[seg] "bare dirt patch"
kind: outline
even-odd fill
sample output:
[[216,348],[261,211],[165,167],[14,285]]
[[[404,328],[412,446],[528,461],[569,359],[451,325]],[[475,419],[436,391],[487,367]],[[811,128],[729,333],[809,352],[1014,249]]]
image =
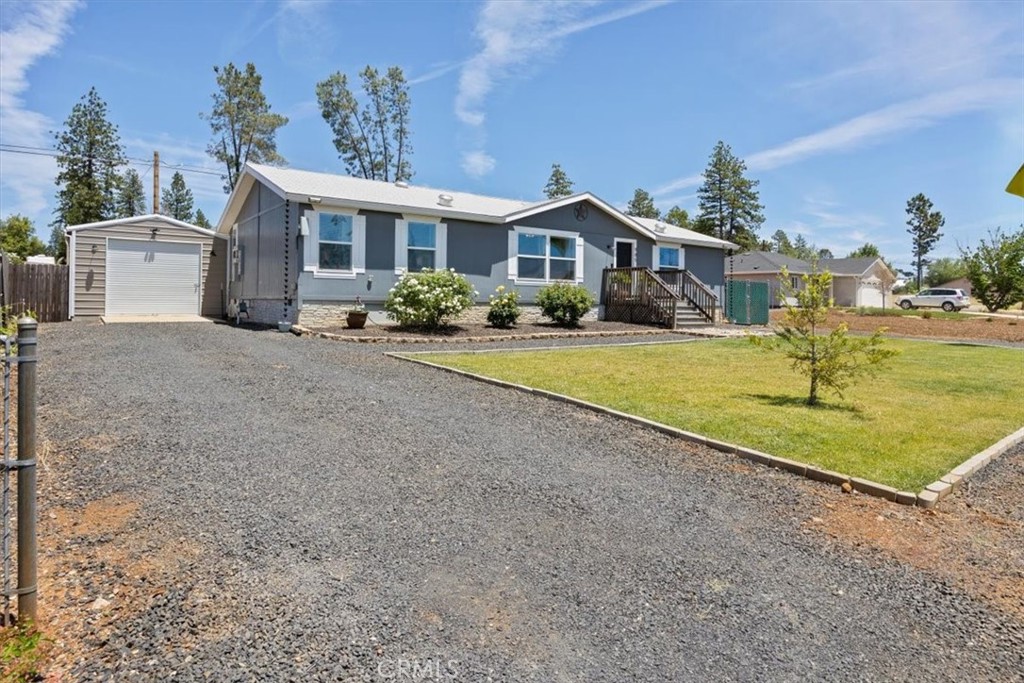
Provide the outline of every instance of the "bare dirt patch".
[[1024,461],[1024,447],[1018,447],[1016,451],[1005,456],[932,510],[899,506],[872,497],[855,494],[838,498],[824,493],[820,509],[806,524],[807,528],[828,535],[844,545],[869,549],[881,555],[904,563],[957,585],[973,597],[1024,619]]
[[[873,333],[878,327],[886,327],[888,335],[896,336],[975,340],[993,340],[1020,343],[1024,343],[1024,323],[1010,318],[1000,317],[958,316],[953,319],[935,317],[931,318],[921,317],[928,312],[919,312],[919,315],[859,315],[855,313],[835,310],[829,313],[827,325],[833,327],[844,321],[851,331]],[[784,311],[774,309],[771,313],[771,321],[776,322],[781,321]]]

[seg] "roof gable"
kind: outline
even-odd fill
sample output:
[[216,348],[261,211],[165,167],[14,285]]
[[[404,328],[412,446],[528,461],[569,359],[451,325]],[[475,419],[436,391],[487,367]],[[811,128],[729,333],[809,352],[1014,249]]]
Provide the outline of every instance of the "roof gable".
[[176,227],[191,230],[201,234],[212,236],[217,234],[213,231],[160,214],[148,214],[146,215],[129,217],[76,225],[67,227],[65,232],[69,233],[87,229],[101,229],[114,226],[146,222],[159,222]]
[[773,252],[755,251],[732,256],[727,264],[727,270],[736,273],[778,273],[785,269],[791,273],[809,273],[812,269],[810,264],[805,261]]

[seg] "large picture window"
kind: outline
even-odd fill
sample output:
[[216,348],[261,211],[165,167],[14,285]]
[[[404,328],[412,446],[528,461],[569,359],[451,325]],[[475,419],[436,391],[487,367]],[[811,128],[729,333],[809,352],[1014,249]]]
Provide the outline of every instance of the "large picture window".
[[319,243],[318,266],[320,270],[339,271],[348,271],[353,269],[353,216],[341,214],[319,213]]
[[517,275],[518,279],[543,281],[564,280],[575,281],[577,277],[577,242],[575,236],[550,234],[545,232],[533,232],[528,229],[523,229],[517,233]]

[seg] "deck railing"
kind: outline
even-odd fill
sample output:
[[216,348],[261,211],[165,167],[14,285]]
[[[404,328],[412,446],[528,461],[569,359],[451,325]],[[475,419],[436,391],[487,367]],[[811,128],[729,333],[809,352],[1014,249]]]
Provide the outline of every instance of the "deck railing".
[[709,322],[714,322],[716,310],[718,306],[718,298],[714,291],[689,271],[683,270],[659,270],[654,272],[675,294],[698,310]]
[[608,268],[603,271],[602,293],[606,320],[642,324],[659,324],[674,329],[676,325],[676,313],[681,297],[650,269],[645,267],[632,267],[630,268]]

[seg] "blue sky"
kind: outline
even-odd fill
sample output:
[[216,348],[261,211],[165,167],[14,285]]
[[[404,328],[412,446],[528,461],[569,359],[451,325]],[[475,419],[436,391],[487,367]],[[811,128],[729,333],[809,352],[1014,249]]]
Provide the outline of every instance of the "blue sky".
[[[695,213],[699,175],[719,138],[748,162],[749,176],[758,179],[766,217],[762,237],[780,228],[842,254],[869,240],[903,268],[910,262],[904,203],[918,191],[927,194],[948,219],[936,256],[957,254],[957,244],[973,244],[992,226],[1014,227],[1024,220],[1024,202],[1002,190],[1024,159],[1024,2],[875,2],[866,3],[470,2],[1,2],[0,10],[0,144],[47,148],[75,102],[92,86],[98,87],[131,157],[150,158],[157,149],[166,163],[219,170],[204,153],[210,130],[198,114],[209,109],[216,64],[255,62],[272,107],[292,120],[278,135],[278,149],[295,168],[339,172],[343,169],[315,105],[314,85],[337,69],[353,77],[365,64],[402,66],[411,83],[415,183],[522,199],[539,199],[552,162],[560,162],[577,185],[623,207],[637,186],[650,190],[663,210],[676,203]],[[53,158],[0,151],[0,216],[16,212],[32,216],[45,238],[53,206]],[[214,221],[227,199],[216,174],[185,173],[199,206]]]

